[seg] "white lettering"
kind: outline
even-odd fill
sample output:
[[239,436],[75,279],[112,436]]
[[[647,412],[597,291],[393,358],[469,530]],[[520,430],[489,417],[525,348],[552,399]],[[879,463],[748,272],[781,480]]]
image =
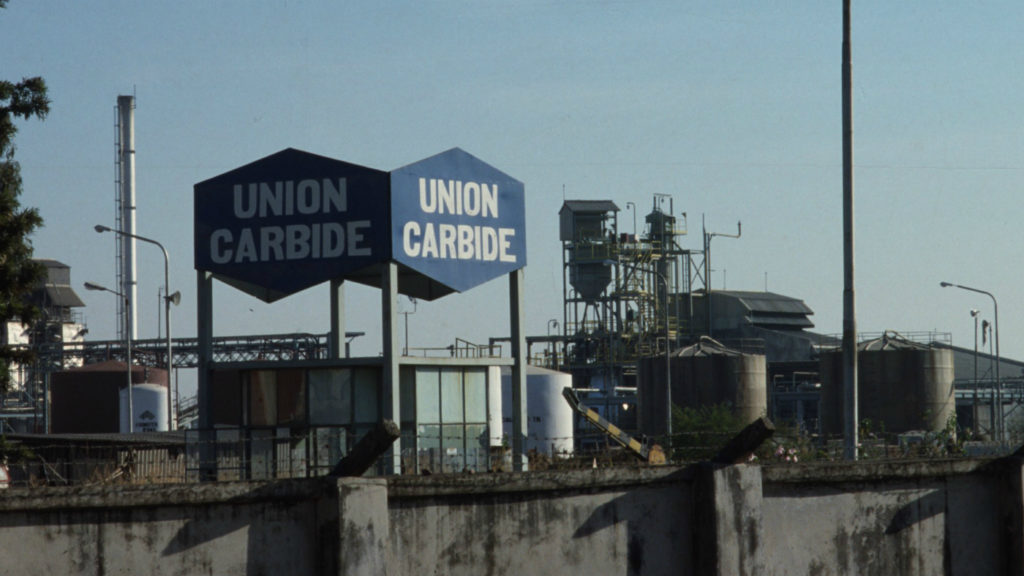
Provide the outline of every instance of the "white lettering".
[[365,238],[364,231],[370,228],[371,224],[369,220],[350,221],[347,226],[349,253],[350,256],[367,256],[371,255],[371,250],[368,246],[364,246],[363,242]]
[[311,252],[311,245],[310,240],[312,232],[309,226],[301,225],[288,225],[285,230],[287,239],[286,248],[286,260],[302,259],[308,257]]
[[243,207],[243,194],[244,190],[242,184],[237,184],[233,186],[234,194],[234,206],[233,210],[234,214],[237,218],[250,218],[254,216],[256,212],[256,192],[254,183],[249,185],[249,192],[247,196],[249,206]]
[[278,226],[269,226],[260,228],[260,260],[265,262],[284,259],[283,243],[285,234],[282,228]]
[[232,236],[230,231],[225,229],[220,229],[215,231],[211,234],[210,243],[210,252],[212,261],[217,264],[225,264],[231,261],[232,254],[232,250],[223,246],[226,244],[230,244],[232,240]]
[[[372,256],[372,248],[367,243],[367,234],[373,227],[368,219],[346,222],[332,222],[307,224],[296,224],[284,226],[248,227],[240,229],[236,240],[230,229],[215,229],[210,236],[210,258],[216,264],[237,264],[282,261],[327,259],[347,256],[351,257]],[[406,233],[410,241],[414,241],[418,233],[418,229]]]
[[516,258],[514,254],[509,254],[509,249],[511,246],[511,237],[514,237],[515,233],[515,229],[511,228],[501,228],[498,230],[500,250],[499,260],[502,262],[507,262],[512,263],[516,262]]
[[498,185],[474,182],[464,182],[456,180],[445,180],[419,178],[419,203],[421,211],[426,214],[448,214],[490,218],[498,218]]
[[251,228],[246,228],[240,231],[238,247],[236,252],[235,263],[254,262],[258,261],[256,247]]
[[[403,228],[403,250],[405,254],[411,257],[418,257],[420,252],[421,243],[414,240],[414,236],[418,237],[420,233],[420,226],[415,222],[407,222]],[[421,179],[421,192],[423,187],[423,179]]]
[[431,257],[436,258],[439,256],[438,252],[437,241],[434,230],[434,224],[429,222],[425,224],[423,242],[423,257],[427,258]]
[[423,212],[428,214],[436,212],[436,197],[435,180],[430,180],[430,191],[428,194],[427,186],[427,182],[425,178],[419,178],[420,202],[420,207]]
[[324,225],[323,239],[322,242],[323,246],[322,253],[324,258],[334,258],[343,255],[345,250],[345,231],[344,227],[341,223],[333,222],[329,222]]
[[496,261],[514,263],[518,260],[511,251],[516,229],[480,226],[444,224],[424,223],[408,222],[403,226],[402,239],[402,249],[405,255],[411,257],[460,260],[467,261],[472,260],[490,262]]
[[326,178],[321,181],[305,179],[298,182],[290,181],[263,182],[251,183],[247,185],[237,184],[233,186],[233,213],[236,218],[247,219],[258,216],[262,218],[300,214],[304,215],[347,212],[347,182],[345,178],[338,178],[336,182]]

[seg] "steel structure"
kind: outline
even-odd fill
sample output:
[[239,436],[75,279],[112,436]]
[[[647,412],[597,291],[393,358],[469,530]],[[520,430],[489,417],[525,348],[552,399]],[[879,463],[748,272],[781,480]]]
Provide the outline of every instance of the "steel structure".
[[621,422],[618,409],[633,402],[636,383],[636,360],[643,357],[666,355],[681,342],[691,340],[705,329],[694,321],[694,297],[706,293],[705,252],[685,249],[678,242],[686,233],[685,212],[680,220],[674,215],[672,198],[664,195],[655,195],[651,212],[644,218],[645,228],[640,234],[634,233],[620,233],[618,226],[618,208],[612,201],[566,201],[560,212],[560,237],[563,247],[563,316],[556,354],[550,359],[549,366],[573,374],[573,388],[590,390],[589,402],[613,422]]
[[[36,355],[35,363],[19,368],[24,386],[16,393],[8,394],[0,408],[0,423],[9,418],[32,418],[38,423],[41,431],[46,429],[46,399],[51,373],[110,360],[125,361],[125,340],[54,342],[31,345]],[[329,334],[292,333],[279,334],[217,337],[213,339],[213,362],[249,362],[306,360],[325,359],[329,357]],[[134,363],[139,365],[162,366],[166,351],[166,341],[162,339],[132,340],[131,355]],[[198,367],[198,340],[194,338],[175,338],[173,342],[174,348],[173,367],[177,369]],[[362,332],[347,332],[346,340],[359,336]]]

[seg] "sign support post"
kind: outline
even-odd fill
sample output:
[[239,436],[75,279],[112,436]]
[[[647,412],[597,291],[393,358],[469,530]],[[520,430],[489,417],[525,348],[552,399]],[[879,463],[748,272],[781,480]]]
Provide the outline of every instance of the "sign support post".
[[519,472],[528,470],[528,464],[525,452],[525,439],[527,432],[526,344],[523,328],[523,283],[524,273],[522,268],[509,272],[509,292],[512,356],[514,361],[511,378],[511,393],[513,406],[512,429],[513,470]]
[[330,345],[329,356],[333,359],[338,359],[346,357],[345,348],[345,332],[344,279],[332,279],[330,283]]
[[[390,419],[401,426],[400,393],[400,378],[399,361],[400,355],[397,306],[398,300],[398,266],[394,261],[384,264],[382,272],[382,308],[383,340],[382,415],[384,419]],[[391,457],[387,472],[401,475],[401,437],[391,445]]]

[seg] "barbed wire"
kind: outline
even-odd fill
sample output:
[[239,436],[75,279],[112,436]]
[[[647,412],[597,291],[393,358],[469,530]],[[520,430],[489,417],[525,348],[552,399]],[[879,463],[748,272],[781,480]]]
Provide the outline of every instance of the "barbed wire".
[[[36,443],[17,454],[7,454],[8,486],[196,483],[204,470],[214,470],[213,480],[280,479],[323,476],[359,441],[361,427],[354,432],[342,427],[326,427],[294,433],[289,429],[220,429],[207,431],[187,430],[185,441],[149,444],[135,440],[121,443],[80,441]],[[400,456],[403,474],[480,473],[511,470],[512,454],[507,436],[445,431],[432,432],[403,432]],[[603,433],[528,437],[524,441],[531,470],[645,465],[637,454],[616,444]],[[857,456],[866,460],[969,456],[968,445],[977,441],[967,431],[944,431],[897,434],[883,431],[863,433]],[[757,450],[751,460],[763,464],[843,460],[843,437],[790,433],[776,435]],[[711,459],[735,433],[685,430],[668,437],[644,438],[645,446],[660,444],[668,453],[671,464],[679,465]],[[999,455],[1009,450],[1003,446],[978,443],[985,455]],[[371,474],[386,474],[383,457]]]

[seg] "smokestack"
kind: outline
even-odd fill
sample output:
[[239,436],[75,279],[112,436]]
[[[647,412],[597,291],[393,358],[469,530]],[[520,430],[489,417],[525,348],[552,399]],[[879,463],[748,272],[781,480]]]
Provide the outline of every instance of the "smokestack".
[[118,177],[119,181],[117,229],[126,234],[118,235],[120,260],[118,273],[121,291],[125,296],[126,302],[122,303],[122,314],[125,319],[124,324],[131,333],[131,337],[134,341],[138,336],[135,310],[137,309],[136,241],[130,235],[136,234],[134,119],[135,97],[128,95],[120,95],[117,100],[118,136]]

